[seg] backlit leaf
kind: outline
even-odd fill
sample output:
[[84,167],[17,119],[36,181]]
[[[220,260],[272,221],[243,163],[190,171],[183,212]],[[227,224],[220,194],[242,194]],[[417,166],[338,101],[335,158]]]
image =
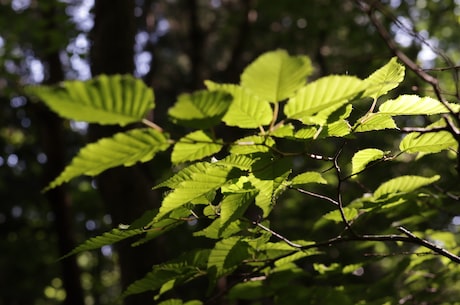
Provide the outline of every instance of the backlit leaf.
[[242,241],[242,237],[237,236],[224,239],[216,243],[210,254],[208,264],[208,268],[216,267],[216,280],[222,276],[231,272],[237,268],[241,262],[249,256],[247,243]]
[[112,76],[102,75],[87,81],[66,81],[57,86],[33,86],[26,89],[29,93],[36,96],[42,100],[55,112],[65,118],[92,123],[107,124],[117,124],[123,126],[134,122],[138,122],[142,120],[149,110],[153,109],[155,105],[153,91],[145,85],[142,80],[136,79],[129,75],[114,75]]
[[305,84],[307,76],[311,74],[313,70],[310,59],[306,56],[290,56],[285,50],[278,50],[276,51],[268,52],[261,55],[246,68],[241,76],[241,86],[249,89],[263,99],[272,102],[278,102],[290,97]]
[[385,94],[391,90],[395,88],[401,83],[404,78],[405,73],[405,69],[403,65],[399,64],[396,57],[393,57],[388,63],[373,73],[367,78],[364,80],[367,88],[363,94],[363,96],[368,96],[376,99],[381,96]]
[[231,95],[222,91],[204,91],[198,91],[192,94],[183,94],[179,96],[178,100],[173,107],[169,109],[168,113],[173,119],[177,123],[185,126],[203,129],[211,127],[220,123],[222,118],[225,114],[232,101]]
[[390,114],[386,114],[374,113],[370,113],[367,115],[359,119],[354,126],[353,129],[356,132],[364,132],[377,130],[392,129],[399,129]]
[[217,84],[206,80],[205,85],[211,90],[219,90],[227,92],[233,96],[232,102],[222,120],[229,126],[237,126],[243,128],[258,128],[256,127],[267,125],[271,122],[273,114],[272,110],[268,101],[262,99],[247,89],[237,85],[229,84]]
[[327,182],[322,176],[319,172],[305,172],[303,173],[298,175],[293,178],[290,182],[290,184],[294,186],[299,185],[310,184],[312,183],[327,184]]
[[[431,115],[436,114],[447,113],[450,111],[440,102],[432,98],[428,97],[420,97],[416,95],[402,95],[398,97],[398,98],[384,102],[379,108],[379,113],[389,114],[393,116],[398,115]],[[456,104],[449,104],[451,108],[455,111],[460,111],[460,105]]]
[[358,173],[359,172],[363,170],[370,162],[381,159],[385,156],[384,152],[378,149],[372,148],[367,148],[369,149],[364,149],[357,152],[356,152],[352,158],[352,174]]
[[210,156],[220,151],[223,146],[221,143],[217,143],[212,139],[210,135],[201,130],[198,130],[187,135],[182,138],[174,145],[171,157],[171,161],[176,164],[181,162],[198,160],[208,156]]
[[284,111],[287,117],[293,119],[297,119],[304,122],[308,122],[312,116],[330,107],[335,107],[334,111],[351,100],[364,90],[364,82],[358,78],[351,76],[344,76],[334,75],[332,76],[324,77],[301,88],[294,97],[290,98],[285,107]]
[[432,177],[413,176],[407,175],[409,176],[403,176],[397,177],[383,183],[375,190],[374,194],[374,198],[379,199],[388,195],[392,195],[411,192],[419,188],[430,184],[440,179],[440,175],[436,175]]
[[138,162],[146,162],[152,159],[157,152],[165,150],[169,147],[168,139],[161,133],[152,129],[134,129],[129,131],[117,133],[112,138],[104,138],[94,143],[89,144],[80,150],[78,154],[57,178],[49,184],[45,191],[53,188],[78,176],[83,175],[94,176],[110,168],[121,166],[131,166]]
[[449,148],[456,150],[458,146],[458,143],[453,136],[449,132],[445,131],[440,131],[436,132],[425,133],[421,134],[417,132],[411,133],[404,137],[399,146],[400,150],[409,153],[436,153]]
[[183,181],[171,192],[165,197],[160,208],[159,213],[156,218],[157,221],[173,210],[200,197],[205,195],[210,192],[216,190],[229,180],[233,178],[232,172],[233,168],[229,166],[208,165],[210,166],[206,166],[205,170],[200,172],[194,172],[190,173],[190,180]]

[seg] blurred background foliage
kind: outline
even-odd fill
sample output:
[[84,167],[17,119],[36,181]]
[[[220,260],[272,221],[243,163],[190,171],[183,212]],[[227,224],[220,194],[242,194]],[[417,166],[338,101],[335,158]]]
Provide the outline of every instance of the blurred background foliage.
[[[366,17],[353,0],[287,0],[279,1],[257,0],[96,0],[105,10],[93,9],[93,0],[0,0],[0,195],[0,305],[31,304],[122,304],[116,297],[124,286],[120,269],[126,261],[120,263],[118,252],[110,246],[61,261],[56,260],[78,243],[121,223],[128,223],[135,218],[120,220],[112,206],[122,205],[137,212],[132,216],[139,217],[137,201],[104,203],[104,195],[98,192],[98,182],[88,178],[76,179],[56,195],[44,195],[40,191],[86,141],[94,139],[85,123],[62,121],[49,114],[41,105],[28,100],[23,93],[24,85],[56,82],[66,79],[87,79],[105,69],[94,70],[98,63],[92,47],[101,43],[101,34],[92,30],[95,23],[119,24],[116,30],[123,31],[132,24],[127,41],[133,42],[123,56],[133,63],[131,72],[155,89],[157,108],[153,115],[157,123],[168,128],[166,110],[180,93],[202,88],[205,79],[223,82],[238,82],[242,69],[262,52],[279,48],[286,49],[292,54],[308,54],[315,65],[314,78],[336,73],[365,77],[393,56]],[[441,88],[453,102],[458,99],[456,69],[444,69],[460,63],[459,41],[460,5],[459,0],[380,0],[385,10],[381,20],[391,32],[399,46],[413,59],[441,80]],[[442,300],[459,298],[459,291],[454,289],[459,276],[458,267],[440,275],[445,265],[423,266],[416,281],[404,272],[409,264],[414,264],[414,256],[396,255],[388,258],[374,257],[375,267],[362,278],[337,274],[337,281],[357,281],[361,284],[350,294],[366,294],[377,302],[401,300],[414,288],[423,294],[406,301],[418,304],[415,300],[428,300],[426,304],[441,304]],[[327,226],[316,236],[309,236],[312,226],[322,226],[317,222],[328,206],[289,192],[283,199],[283,209],[277,209],[272,220],[273,227],[292,239],[325,239],[333,235]],[[392,167],[378,166],[365,181],[365,187],[373,189],[383,180],[405,172],[418,173],[429,172],[436,161],[436,171],[444,173],[446,190],[458,190],[458,179],[451,156],[444,154],[445,163],[429,157],[414,163],[400,163]],[[296,279],[287,279],[292,285],[272,288],[294,303],[293,293],[301,300],[304,295],[311,295],[312,304],[333,300],[342,304],[357,304],[327,286],[335,283],[325,283],[322,290],[311,290],[308,283],[321,281],[321,276],[308,276],[309,272]],[[434,215],[423,215],[422,201],[397,211],[424,217],[417,220],[421,229],[447,229],[453,233],[457,232],[460,219],[456,214],[457,199],[450,202],[432,202],[441,212]],[[183,228],[178,232],[159,239],[154,248],[156,259],[172,256],[188,246],[190,230]],[[347,244],[338,250],[331,250],[329,264],[339,258],[351,265],[358,254],[365,255],[373,246],[376,253],[391,253],[388,245],[369,245]],[[148,189],[168,174],[170,163],[161,157],[152,165],[141,169],[150,182]],[[408,72],[405,81],[397,93],[431,94],[412,73]],[[382,132],[361,140],[384,150],[393,145],[394,134]],[[338,147],[328,141],[309,148],[312,152],[332,156]],[[345,199],[350,200],[362,192],[362,185],[347,187]],[[374,220],[365,223],[380,228],[391,225],[392,217]],[[437,285],[451,285],[451,296],[434,294]],[[116,31],[111,41],[105,39],[106,50],[118,51]],[[352,142],[344,153],[344,160],[363,144]],[[135,276],[140,277],[149,269],[137,269],[135,260],[125,268],[136,270]],[[364,284],[380,280],[379,292]],[[313,262],[305,262],[305,270],[311,269]],[[115,57],[107,65],[119,65]],[[190,292],[182,291],[183,295],[194,296]],[[299,169],[306,164],[299,160]],[[433,291],[420,289],[424,285]]]

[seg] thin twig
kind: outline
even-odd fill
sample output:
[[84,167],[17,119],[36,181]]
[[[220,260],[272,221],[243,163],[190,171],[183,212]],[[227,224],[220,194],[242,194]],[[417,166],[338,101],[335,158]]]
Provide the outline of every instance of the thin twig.
[[307,195],[321,199],[328,201],[337,207],[339,206],[339,203],[335,200],[329,197],[319,194],[312,192],[300,188],[296,188],[294,189],[298,191],[301,193],[307,194]]
[[153,122],[146,119],[142,119],[142,123],[160,132],[163,132],[163,129],[159,126]]
[[302,248],[302,246],[293,242],[276,232],[258,222],[253,221],[252,223],[255,225],[268,232],[279,239],[283,241],[289,245],[295,248]]

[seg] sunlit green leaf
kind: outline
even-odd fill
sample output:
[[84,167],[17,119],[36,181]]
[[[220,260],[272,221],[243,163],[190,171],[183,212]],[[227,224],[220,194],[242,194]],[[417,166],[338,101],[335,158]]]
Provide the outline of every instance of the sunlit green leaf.
[[305,172],[294,177],[290,182],[290,184],[294,186],[299,185],[309,184],[312,183],[327,184],[327,182],[322,176],[319,172],[313,172],[309,171],[311,172]]
[[237,268],[241,262],[249,256],[247,243],[244,242],[240,236],[235,236],[224,239],[216,243],[210,254],[208,264],[208,268],[216,267],[216,279],[220,278],[223,275],[227,274],[231,272]]
[[419,188],[430,184],[439,180],[441,176],[437,175],[431,177],[413,176],[407,175],[409,176],[403,176],[397,177],[383,183],[375,190],[374,194],[374,198],[379,199],[387,195],[392,195],[411,192]]
[[233,99],[225,115],[222,120],[229,126],[237,126],[243,128],[258,128],[256,127],[267,125],[271,122],[273,114],[272,110],[268,101],[262,99],[247,89],[237,85],[229,84],[217,84],[207,80],[205,83],[210,90],[219,90],[224,91],[232,95]]
[[386,114],[370,113],[367,115],[359,119],[354,126],[353,129],[356,132],[364,132],[377,130],[390,129],[399,129],[390,114]]
[[270,158],[264,158],[256,162],[253,167],[252,173],[249,177],[249,180],[254,187],[259,191],[255,199],[256,205],[262,209],[264,218],[265,216],[266,218],[271,211],[276,201],[277,197],[287,186],[287,179],[292,170],[291,166],[292,164],[290,158],[284,158],[273,160]]
[[42,100],[55,112],[64,118],[93,123],[106,124],[117,124],[123,126],[134,122],[138,122],[142,120],[149,110],[153,109],[155,105],[153,91],[145,85],[142,80],[136,79],[129,75],[114,75],[112,76],[102,75],[87,81],[66,81],[57,86],[33,86],[26,89],[29,93],[36,96]]
[[421,134],[416,132],[411,133],[404,137],[399,146],[400,150],[409,153],[436,153],[443,150],[451,148],[456,150],[458,146],[458,143],[453,136],[449,132],[445,131],[440,131],[436,132],[426,133]]
[[405,70],[404,66],[398,63],[396,57],[393,57],[388,63],[373,73],[367,78],[364,80],[366,85],[366,89],[362,96],[368,96],[376,99],[381,96],[385,94],[391,90],[395,88],[401,83],[404,78]]
[[[449,111],[442,103],[432,98],[428,97],[420,97],[416,95],[402,95],[398,97],[398,98],[384,102],[379,108],[379,112],[377,113],[382,113],[392,115],[431,115],[435,114],[448,113]],[[454,111],[460,111],[460,105],[456,104],[448,104]]]
[[294,97],[290,98],[283,110],[288,118],[297,119],[301,121],[309,121],[312,116],[330,107],[334,107],[334,111],[351,100],[364,90],[364,85],[363,81],[355,77],[349,76],[342,76],[334,75],[332,76],[324,77],[301,88]]
[[187,173],[190,174],[190,180],[184,180],[171,192],[165,197],[160,208],[159,213],[156,218],[157,221],[173,210],[200,197],[205,195],[210,192],[214,191],[220,187],[226,182],[235,177],[232,173],[233,168],[229,166],[221,166],[216,165],[212,166],[206,166],[205,171],[195,172],[195,171]]
[[[339,210],[334,210],[324,215],[323,218],[332,221],[336,223],[340,223],[343,222],[342,215]],[[354,208],[344,207],[342,210],[347,221],[353,220],[358,214],[358,210]]]
[[243,138],[239,139],[232,144],[229,151],[233,154],[250,154],[260,152],[268,152],[273,145],[275,144],[274,140],[270,137],[258,136],[250,136]]
[[138,162],[146,162],[152,159],[156,153],[167,149],[170,144],[164,134],[152,129],[134,129],[129,131],[117,133],[112,138],[104,138],[95,143],[89,144],[80,150],[76,157],[74,157],[72,161],[56,179],[52,181],[45,190],[48,190],[81,175],[85,175],[94,176],[108,169],[122,165],[127,166],[131,166]]
[[358,173],[359,172],[363,170],[370,162],[381,159],[385,156],[384,152],[378,149],[372,148],[367,148],[369,149],[364,149],[357,152],[356,152],[352,158],[352,174]]
[[171,161],[176,164],[181,162],[198,160],[208,156],[210,156],[220,151],[223,145],[213,140],[209,134],[201,130],[198,130],[187,135],[183,137],[174,145],[173,150],[171,156]]
[[231,95],[222,91],[207,91],[203,90],[190,94],[183,94],[179,96],[178,100],[173,107],[169,109],[169,114],[173,119],[177,123],[185,126],[203,129],[211,127],[220,123],[222,118],[225,114],[232,101]]
[[300,89],[306,83],[306,77],[312,73],[313,69],[310,59],[306,56],[290,56],[284,49],[265,53],[260,56],[246,68],[241,76],[241,85],[249,89],[263,99],[272,102],[278,102],[292,96],[296,90]]
[[66,254],[63,258],[85,251],[93,250],[98,249],[106,245],[111,245],[122,240],[141,234],[145,232],[143,229],[133,229],[123,230],[115,228],[108,232],[102,234],[102,235],[98,236],[88,239],[80,245],[73,249],[70,253]]

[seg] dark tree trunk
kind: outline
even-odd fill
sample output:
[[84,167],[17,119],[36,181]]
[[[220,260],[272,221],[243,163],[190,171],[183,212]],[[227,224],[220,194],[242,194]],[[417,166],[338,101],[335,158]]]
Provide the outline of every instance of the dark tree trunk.
[[[44,169],[43,182],[44,186],[58,176],[66,165],[63,123],[62,119],[43,105],[36,105],[35,111],[37,115],[43,149],[48,159]],[[48,191],[45,195],[50,205],[54,215],[54,224],[56,229],[58,240],[58,252],[61,257],[72,250],[76,244],[73,227],[74,217],[71,209],[72,201],[64,185]],[[64,304],[69,305],[84,305],[83,291],[80,279],[80,270],[77,264],[75,255],[63,260],[61,264],[63,285],[66,291],[66,299]],[[48,75],[47,84],[54,84],[63,80],[64,76],[58,50],[54,50],[43,55],[43,61],[48,65]],[[49,20],[48,27],[44,39],[51,44],[52,38],[46,35],[60,30],[54,22],[57,13],[54,6],[50,6],[48,10],[41,12],[45,20]]]
[[[96,0],[94,9],[95,21],[91,36],[92,41],[91,58],[91,68],[93,76],[100,74],[132,74],[134,69],[134,50],[135,34],[134,1],[120,0]],[[141,216],[143,212],[154,207],[156,203],[156,195],[151,189],[153,182],[148,179],[140,165],[128,168],[120,167],[106,171],[97,177],[97,186],[102,198],[105,203],[115,225],[122,223],[126,224]],[[149,244],[134,248],[130,247],[130,243],[120,243],[117,248],[119,254],[120,262],[122,285],[124,289],[134,281],[141,278],[149,271],[156,260],[154,255],[159,251]],[[90,137],[92,141],[99,138],[109,136],[120,130],[119,128],[94,125],[90,129]],[[125,304],[148,304],[153,302],[150,294],[130,296],[125,300]]]

